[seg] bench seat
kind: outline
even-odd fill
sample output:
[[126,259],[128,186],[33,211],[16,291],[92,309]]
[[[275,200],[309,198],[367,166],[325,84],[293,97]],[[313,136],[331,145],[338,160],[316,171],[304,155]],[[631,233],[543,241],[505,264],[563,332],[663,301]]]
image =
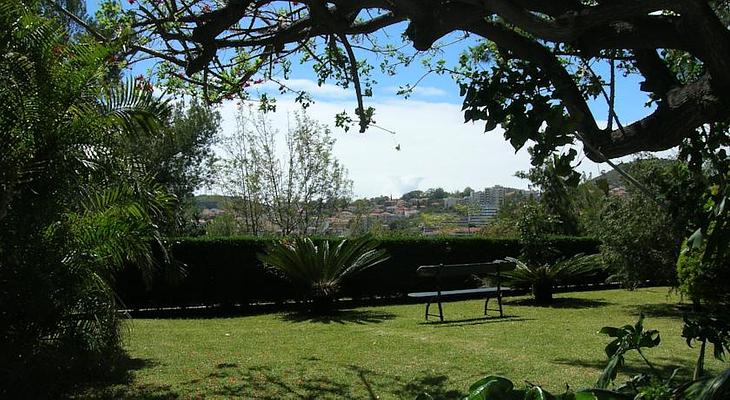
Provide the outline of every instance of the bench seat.
[[[496,293],[499,289],[495,287],[488,287],[484,288],[465,289],[455,290],[447,290],[441,291],[441,296],[454,296],[474,294],[491,293]],[[440,293],[436,291],[431,291],[429,292],[420,292],[408,293],[408,297],[416,298],[433,297],[437,296]],[[512,289],[508,287],[501,287],[501,291],[508,291]]]

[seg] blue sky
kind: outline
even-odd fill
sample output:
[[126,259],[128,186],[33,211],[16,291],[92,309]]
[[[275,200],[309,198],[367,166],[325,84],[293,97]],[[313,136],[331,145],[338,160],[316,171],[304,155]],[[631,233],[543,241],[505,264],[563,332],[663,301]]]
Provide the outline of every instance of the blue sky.
[[[503,139],[501,129],[484,133],[482,124],[464,124],[458,87],[451,77],[432,74],[423,79],[411,97],[407,100],[395,95],[399,86],[419,79],[426,70],[417,62],[392,77],[376,74],[373,98],[366,98],[367,104],[376,108],[375,120],[378,125],[396,134],[372,127],[363,135],[352,129],[348,132],[332,128],[336,141],[334,153],[348,169],[350,178],[354,181],[354,196],[399,195],[410,190],[442,187],[447,190],[457,190],[468,186],[478,189],[497,184],[507,186],[526,188],[529,183],[514,177],[514,172],[530,168],[529,157],[525,149],[517,152]],[[335,114],[344,110],[351,113],[355,108],[354,92],[328,84],[318,86],[313,72],[304,66],[294,67],[290,86],[310,92],[315,101],[308,114],[333,127]],[[646,95],[638,90],[638,76],[620,77],[617,87],[617,112],[624,125],[641,118],[650,111],[645,107]],[[288,114],[299,109],[291,97],[279,96],[277,112],[271,116],[272,122],[280,131],[286,130]],[[234,116],[237,108],[233,102],[227,102],[220,107],[223,118],[222,135],[230,134],[235,128]],[[577,170],[594,175],[610,168],[582,159]],[[456,44],[446,49],[444,55],[448,65],[453,65],[465,44]],[[606,105],[600,100],[591,104],[599,120],[606,119]],[[401,24],[388,29],[390,40],[399,41],[406,24]],[[88,12],[93,15],[98,1],[87,1]],[[274,83],[261,85],[259,89],[275,91]],[[132,73],[143,73],[148,66],[138,66]],[[375,66],[380,62],[370,59]]]

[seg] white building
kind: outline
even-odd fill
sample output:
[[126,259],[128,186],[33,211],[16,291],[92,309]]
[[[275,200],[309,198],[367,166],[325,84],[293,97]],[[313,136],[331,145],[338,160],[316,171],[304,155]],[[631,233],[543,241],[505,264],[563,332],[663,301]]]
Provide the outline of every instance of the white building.
[[482,227],[488,224],[492,219],[496,217],[498,210],[498,208],[492,205],[487,204],[480,207],[477,212],[464,217],[460,221],[462,225],[466,226],[477,227]]

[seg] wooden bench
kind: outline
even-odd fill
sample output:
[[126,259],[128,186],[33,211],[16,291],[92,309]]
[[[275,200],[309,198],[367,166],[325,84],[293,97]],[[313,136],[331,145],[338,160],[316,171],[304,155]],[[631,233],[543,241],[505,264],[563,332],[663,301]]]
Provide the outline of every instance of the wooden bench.
[[[503,260],[498,260],[487,263],[455,264],[424,265],[418,268],[416,273],[420,276],[434,279],[436,291],[408,293],[408,296],[414,298],[428,298],[424,317],[427,321],[429,316],[438,316],[440,321],[444,321],[442,302],[447,300],[471,297],[477,294],[486,294],[484,309],[484,315],[487,316],[489,298],[496,297],[500,317],[503,317],[502,300],[503,291],[512,289],[501,286],[501,274],[515,269],[515,263]],[[473,276],[489,276],[494,278],[495,287],[487,287],[470,289],[450,290],[442,290],[442,278],[452,277]],[[439,314],[428,314],[431,303],[438,303]]]

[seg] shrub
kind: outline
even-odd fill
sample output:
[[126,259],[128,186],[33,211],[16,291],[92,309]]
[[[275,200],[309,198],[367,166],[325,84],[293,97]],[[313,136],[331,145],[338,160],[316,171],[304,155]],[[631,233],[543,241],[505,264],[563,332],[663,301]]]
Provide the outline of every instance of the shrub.
[[386,252],[378,248],[378,242],[367,236],[355,239],[345,239],[331,245],[326,239],[316,244],[309,238],[296,237],[293,241],[285,240],[279,241],[269,248],[266,254],[259,255],[259,260],[281,272],[303,292],[304,298],[311,302],[313,311],[327,311],[333,304],[340,292],[342,282],[356,274],[366,269],[383,262],[389,258]]
[[691,249],[685,241],[676,263],[677,275],[680,290],[697,304],[701,302],[711,306],[725,306],[730,303],[730,294],[727,289],[730,284],[730,257],[726,256],[722,259],[706,259],[704,246],[698,249]]
[[681,235],[673,225],[669,214],[650,199],[638,196],[632,196],[628,198],[611,198],[602,213],[602,223],[595,233],[602,243],[601,250],[605,264],[611,271],[616,279],[628,287],[634,287],[648,280],[664,284],[674,284],[676,280],[675,264],[682,239]]
[[598,275],[602,270],[599,254],[586,256],[578,253],[578,255],[551,264],[529,265],[519,260],[509,257],[507,259],[516,263],[516,269],[506,274],[507,279],[512,286],[530,288],[537,304],[545,305],[552,303],[553,288],[557,284],[567,284],[580,282]]
[[131,153],[122,145],[133,137],[155,136],[166,113],[166,105],[130,81],[123,87],[113,78],[119,71],[109,60],[117,57],[118,48],[84,40],[67,31],[59,20],[44,17],[47,4],[36,1],[1,1],[0,6],[0,109],[0,310],[0,398],[58,398],[71,386],[108,368],[121,349],[120,322],[116,300],[109,283],[125,263],[135,263],[137,267],[150,267],[153,260],[151,254],[159,235],[157,225],[168,217],[173,198],[151,184]]

